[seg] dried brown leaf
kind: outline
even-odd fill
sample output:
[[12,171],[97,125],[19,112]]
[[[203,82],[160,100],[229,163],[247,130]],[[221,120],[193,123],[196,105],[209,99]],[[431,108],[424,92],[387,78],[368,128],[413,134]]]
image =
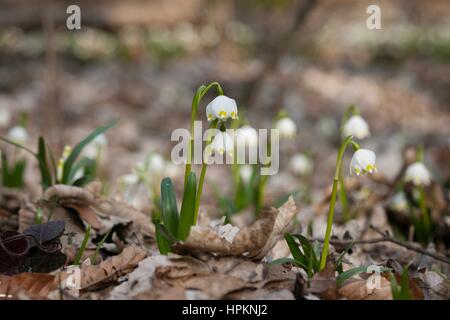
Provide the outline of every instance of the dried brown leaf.
[[57,283],[55,275],[36,273],[22,273],[11,277],[0,276],[0,295],[5,297],[14,299],[24,297],[34,299],[47,299],[52,291],[57,290]]
[[269,211],[262,214],[261,218],[251,225],[240,230],[231,242],[220,235],[210,227],[203,227],[197,226],[192,228],[188,238],[184,243],[178,243],[175,247],[176,250],[186,250],[214,254],[222,256],[230,255],[237,256],[241,255],[255,260],[262,259],[273,247],[286,231],[297,211],[293,198],[291,196],[288,201],[281,207],[277,209],[273,208]]

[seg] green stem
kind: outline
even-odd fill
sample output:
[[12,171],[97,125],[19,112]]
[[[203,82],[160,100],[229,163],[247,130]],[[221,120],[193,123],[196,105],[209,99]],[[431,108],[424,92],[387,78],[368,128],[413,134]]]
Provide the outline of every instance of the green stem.
[[345,189],[345,185],[342,173],[342,169],[341,168],[341,173],[339,177],[339,195],[342,208],[342,213],[344,222],[346,222],[350,220],[348,202],[348,200]]
[[419,204],[421,212],[422,212],[422,217],[426,236],[427,238],[431,230],[431,223],[426,204],[426,200],[425,191],[422,185],[418,188],[419,190]]
[[186,164],[185,171],[185,177],[184,181],[186,185],[189,175],[191,171],[192,153],[194,142],[194,123],[196,119],[198,111],[198,107],[201,101],[208,91],[215,86],[217,91],[218,95],[223,95],[223,90],[218,82],[212,82],[207,86],[203,86],[205,85],[200,86],[193,98],[191,109],[191,113],[190,136],[190,142],[188,146],[188,160]]
[[[193,225],[196,225],[199,209],[202,193],[205,176],[206,174],[207,164],[208,163],[203,160],[202,168],[201,170],[201,174],[199,180],[198,188],[196,196],[194,214],[194,218]],[[218,125],[219,121],[218,120],[214,120],[210,125],[210,129],[216,129]],[[207,139],[206,148],[207,148],[211,141],[212,137],[212,131],[211,131]]]
[[328,253],[330,239],[331,237],[332,223],[333,225],[334,212],[339,181],[340,176],[342,168],[342,164],[343,156],[347,146],[352,142],[352,136],[350,136],[345,139],[340,148],[337,157],[334,177],[329,210],[328,215],[326,232],[321,256],[320,265],[320,270],[324,269],[326,265],[326,261]]

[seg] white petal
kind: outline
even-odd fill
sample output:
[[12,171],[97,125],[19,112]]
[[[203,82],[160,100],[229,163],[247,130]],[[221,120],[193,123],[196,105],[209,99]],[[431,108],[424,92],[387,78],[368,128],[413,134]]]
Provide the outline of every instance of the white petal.
[[350,164],[350,172],[359,175],[362,173],[374,173],[376,170],[376,157],[375,153],[371,150],[365,149],[358,149],[354,154]]
[[422,162],[416,162],[408,167],[405,173],[405,181],[408,182],[414,182],[412,183],[418,186],[423,185],[429,185],[431,181],[431,175],[427,168],[426,167]]
[[367,123],[362,117],[358,115],[355,115],[350,117],[344,125],[343,129],[343,133],[344,137],[350,136],[351,135],[359,139],[363,139],[369,136],[370,134],[369,127]]
[[276,122],[275,125],[275,129],[278,129],[281,137],[290,138],[294,136],[295,136],[297,129],[295,122],[290,118],[288,117],[284,117]]
[[16,126],[16,127],[11,128],[8,133],[8,139],[18,144],[25,145],[28,140],[28,135],[27,131],[24,127],[20,126]]
[[302,154],[296,154],[291,158],[290,165],[292,171],[296,174],[301,175],[305,175],[311,173],[312,169],[313,169],[313,165],[311,161],[306,155]]
[[207,117],[208,113],[213,115],[213,117],[221,120],[225,121],[230,118],[234,119],[238,118],[236,101],[235,100],[223,95],[218,96],[212,101],[208,104],[207,109]]

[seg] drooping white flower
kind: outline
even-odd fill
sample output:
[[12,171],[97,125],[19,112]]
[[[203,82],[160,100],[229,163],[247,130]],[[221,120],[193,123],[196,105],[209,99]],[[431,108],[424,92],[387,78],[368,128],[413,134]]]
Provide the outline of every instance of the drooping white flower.
[[24,145],[27,143],[28,139],[28,134],[26,129],[22,126],[15,126],[9,130],[7,135],[9,140],[16,143],[20,145]]
[[358,149],[354,154],[350,164],[350,172],[351,174],[355,173],[358,177],[361,174],[365,174],[369,173],[372,174],[376,172],[377,168],[375,163],[376,161],[376,157],[375,153],[371,150],[365,149]]
[[248,184],[253,174],[253,169],[251,165],[243,165],[239,167],[239,175],[242,180],[245,184]]
[[393,210],[397,212],[405,212],[408,208],[408,202],[404,193],[402,192],[397,192],[391,199],[389,205],[389,207]]
[[212,121],[216,119],[223,121],[230,119],[238,119],[238,113],[236,101],[233,99],[223,95],[218,96],[209,103],[206,108],[206,113],[208,121]]
[[287,117],[283,117],[275,123],[274,128],[279,130],[279,133],[281,137],[287,138],[291,138],[295,136],[297,132],[297,128],[295,123],[291,118]]
[[344,137],[350,136],[351,135],[359,139],[363,139],[369,136],[370,136],[369,126],[368,125],[366,121],[359,115],[353,115],[346,121],[343,127],[343,133]]
[[419,186],[425,186],[430,184],[431,180],[431,175],[429,171],[426,167],[422,162],[415,162],[406,169],[405,176],[405,181],[408,182],[412,182],[414,185]]
[[218,152],[222,156],[225,152],[230,155],[233,155],[234,143],[233,139],[228,133],[224,132],[220,132],[215,135],[215,136],[213,140],[209,146],[210,150],[210,154]]
[[307,175],[311,173],[313,169],[313,164],[310,158],[307,156],[303,154],[300,153],[293,156],[290,161],[290,165],[291,169],[295,174],[300,175]]
[[0,128],[4,128],[8,126],[10,123],[11,119],[11,115],[9,110],[5,107],[0,107]]
[[247,147],[245,146],[253,147],[257,145],[258,143],[258,135],[257,131],[253,127],[246,125],[236,130],[236,142],[238,146],[240,146]]

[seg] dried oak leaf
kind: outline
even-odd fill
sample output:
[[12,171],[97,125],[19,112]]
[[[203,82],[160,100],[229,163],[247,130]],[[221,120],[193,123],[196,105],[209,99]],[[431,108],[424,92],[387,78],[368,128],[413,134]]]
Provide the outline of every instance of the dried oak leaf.
[[233,239],[227,239],[227,236],[222,235],[212,228],[199,226],[192,227],[189,235],[187,239],[184,243],[176,243],[174,247],[175,251],[181,251],[186,250],[196,252],[209,253],[221,256],[244,256],[256,260],[263,259],[266,255],[281,238],[297,212],[296,204],[291,196],[286,203],[278,209],[272,208],[268,211],[263,213],[260,219],[249,226],[241,229],[235,235]]
[[[93,290],[107,283],[113,282],[119,278],[135,269],[139,262],[147,256],[147,251],[133,244],[123,250],[121,254],[112,257],[102,262],[98,265],[81,266],[81,277],[80,290]],[[63,281],[71,274],[64,271],[61,277]]]
[[15,299],[20,298],[43,299],[49,298],[50,294],[58,288],[55,275],[39,273],[23,273],[10,277],[0,275],[0,294],[8,298]]
[[311,280],[310,285],[309,292],[315,295],[317,295],[325,299],[329,300],[338,298],[336,280],[336,269],[335,262],[331,256],[329,256],[326,264],[325,268],[314,275]]
[[376,283],[376,281],[371,281],[371,279],[357,279],[353,278],[346,281],[339,287],[338,292],[340,296],[349,300],[392,300],[392,295],[390,281],[383,277],[378,275],[371,275],[371,277],[377,276],[379,280],[378,285],[367,285],[369,284]]

